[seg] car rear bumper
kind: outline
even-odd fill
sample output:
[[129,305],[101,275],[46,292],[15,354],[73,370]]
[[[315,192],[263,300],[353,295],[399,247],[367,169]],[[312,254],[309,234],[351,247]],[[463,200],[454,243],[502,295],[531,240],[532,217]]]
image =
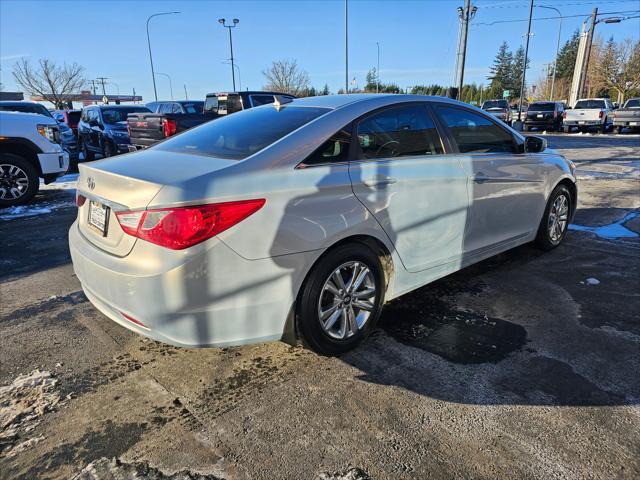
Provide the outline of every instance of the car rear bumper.
[[[137,333],[165,343],[187,347],[218,347],[276,340],[282,338],[298,287],[293,271],[274,259],[246,260],[216,238],[184,251],[172,251],[138,239],[130,255],[121,258],[106,253],[88,242],[75,221],[69,232],[69,245],[75,272],[88,298],[98,310],[119,324]],[[308,254],[288,255],[294,264],[306,263]],[[134,323],[127,316],[141,322],[144,326]]]
[[627,127],[631,127],[640,128],[640,119],[636,119],[638,120],[614,120],[613,123],[614,126]]
[[605,124],[600,120],[564,120],[563,124],[565,125],[563,126],[601,126]]

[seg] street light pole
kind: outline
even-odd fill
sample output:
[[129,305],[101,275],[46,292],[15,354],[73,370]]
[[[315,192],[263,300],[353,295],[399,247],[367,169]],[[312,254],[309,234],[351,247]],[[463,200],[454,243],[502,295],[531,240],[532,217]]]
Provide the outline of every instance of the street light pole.
[[[233,64],[233,68],[237,69],[238,76],[239,80],[239,90],[237,91],[242,91],[242,87],[241,74],[240,68],[237,64]],[[226,62],[221,62],[221,63],[229,65],[231,63],[228,61]]]
[[376,42],[377,48],[377,60],[376,81],[376,93],[379,93],[379,89],[380,83],[379,79],[380,73],[380,49],[379,42]]
[[551,86],[550,97],[550,101],[553,101],[554,97],[554,90],[557,68],[557,61],[559,52],[561,36],[563,17],[561,13],[557,8],[548,6],[538,5],[534,5],[539,8],[544,8],[553,10],[558,13],[559,17],[559,28],[558,32],[556,54],[555,59],[553,65],[553,73]]
[[522,115],[522,105],[525,85],[527,64],[528,62],[528,54],[529,42],[531,34],[531,26],[533,10],[533,1],[535,0],[530,0],[530,11],[529,15],[527,37],[526,36],[525,49],[524,62],[522,76],[520,94],[520,98],[518,110],[518,122],[521,122]]
[[186,84],[183,84],[185,95],[185,100],[189,99],[188,98],[188,96]]
[[349,92],[349,84],[348,61],[348,0],[345,0],[344,7],[345,5],[345,93],[348,94]]
[[155,80],[154,67],[153,63],[149,32],[149,22],[153,17],[165,15],[178,14],[182,12],[164,12],[160,13],[154,14],[148,17],[146,23],[146,31],[147,35],[149,56],[151,68],[152,78],[154,90],[154,97],[157,102],[157,92]]
[[175,99],[174,98],[173,95],[172,84],[172,80],[170,76],[168,74],[159,72],[155,72],[155,75],[161,75],[167,77],[169,81],[170,89],[171,100]]
[[235,18],[232,20],[233,24],[231,25],[226,25],[225,20],[226,19],[220,18],[218,21],[223,27],[228,29],[229,33],[229,37],[231,60],[232,73],[233,91],[236,91],[235,79],[235,75],[234,58],[233,53],[232,36],[231,29],[237,27],[235,26],[239,23],[239,19]]

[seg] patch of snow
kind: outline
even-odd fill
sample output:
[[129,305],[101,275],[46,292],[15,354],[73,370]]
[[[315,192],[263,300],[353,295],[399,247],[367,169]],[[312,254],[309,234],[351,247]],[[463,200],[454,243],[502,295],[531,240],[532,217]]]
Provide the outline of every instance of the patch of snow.
[[219,477],[209,474],[200,474],[185,470],[171,474],[166,474],[159,470],[150,466],[145,462],[139,462],[127,463],[115,458],[109,459],[104,457],[94,461],[89,464],[79,473],[72,478],[72,480],[182,480],[224,480]]
[[5,221],[34,216],[51,213],[54,210],[71,206],[75,206],[75,199],[69,195],[69,198],[61,201],[55,201],[40,203],[16,206],[0,210],[0,219]]
[[332,474],[328,473],[321,473],[317,480],[371,480],[371,477],[363,470],[359,468],[355,467],[342,472],[337,472]]
[[58,178],[55,182],[45,185],[43,180],[40,181],[40,190],[75,190],[79,174],[68,174]]
[[592,277],[585,279],[585,283],[588,285],[599,285],[600,283],[601,282],[597,279]]
[[32,431],[40,422],[46,413],[53,410],[60,402],[60,397],[54,389],[57,382],[50,372],[35,369],[29,374],[18,375],[11,384],[0,387],[0,451],[6,453],[23,444],[25,448],[40,440],[35,440],[31,443],[25,443],[30,440],[20,442],[21,436]]
[[640,215],[640,212],[628,212],[622,219],[617,222],[607,225],[594,227],[590,226],[585,226],[574,224],[569,225],[569,230],[589,232],[593,233],[602,238],[608,239],[631,238],[636,238],[640,236],[639,234],[625,227],[624,224]]

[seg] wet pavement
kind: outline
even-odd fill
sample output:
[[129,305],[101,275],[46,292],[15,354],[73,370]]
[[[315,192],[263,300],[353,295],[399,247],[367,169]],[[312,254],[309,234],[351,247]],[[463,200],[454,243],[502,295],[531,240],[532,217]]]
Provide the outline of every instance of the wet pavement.
[[578,163],[580,207],[564,245],[547,254],[526,245],[477,264],[387,304],[376,332],[363,347],[340,358],[325,358],[281,342],[224,349],[186,350],[152,342],[128,332],[99,314],[84,297],[69,262],[65,234],[75,215],[70,185],[43,189],[30,209],[0,215],[0,346],[0,478],[155,479],[298,479],[557,478],[640,478],[640,375],[640,217],[639,136],[548,136],[549,145]]

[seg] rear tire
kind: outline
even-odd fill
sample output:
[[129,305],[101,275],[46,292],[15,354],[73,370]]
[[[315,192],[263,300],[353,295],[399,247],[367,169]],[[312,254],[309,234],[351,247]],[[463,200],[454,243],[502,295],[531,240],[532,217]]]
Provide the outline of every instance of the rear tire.
[[106,140],[103,146],[103,157],[106,158],[111,157],[115,155],[115,151],[113,146],[112,146],[111,142],[107,141]]
[[382,308],[385,290],[385,279],[379,258],[366,246],[360,243],[353,243],[339,246],[325,254],[313,267],[300,290],[296,304],[296,320],[299,331],[307,345],[319,354],[333,356],[342,354],[358,346],[374,329]]
[[551,194],[542,218],[535,241],[536,245],[543,250],[548,251],[557,247],[563,240],[567,233],[573,207],[571,194],[566,186],[562,184],[556,187]]
[[612,132],[613,130],[613,133],[617,135],[620,134],[621,134],[621,127],[619,126],[614,126]]
[[3,153],[0,156],[0,208],[10,207],[24,204],[33,198],[39,190],[39,179],[37,171],[31,163],[22,157],[13,154]]

